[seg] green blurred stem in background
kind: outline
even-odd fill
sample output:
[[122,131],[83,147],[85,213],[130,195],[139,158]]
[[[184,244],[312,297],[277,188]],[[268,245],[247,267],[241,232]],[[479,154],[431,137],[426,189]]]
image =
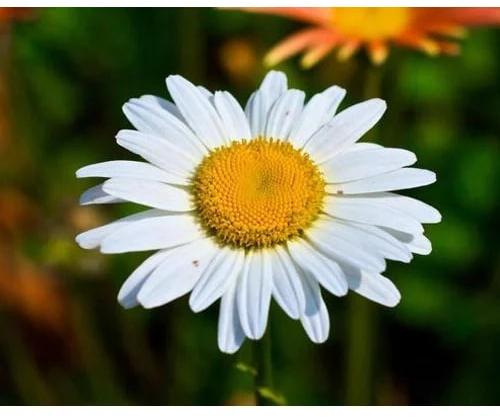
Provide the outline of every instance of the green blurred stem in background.
[[268,329],[260,340],[253,341],[253,361],[256,372],[255,377],[255,390],[256,404],[260,406],[269,405],[273,405],[277,404],[273,400],[272,364],[271,359],[271,339],[270,330]]
[[[348,309],[348,318],[347,365],[346,388],[346,405],[368,405],[373,404],[373,394],[369,388],[373,388],[373,351],[376,345],[375,341],[376,335],[376,312],[372,302],[356,295],[350,295]],[[367,59],[360,65],[364,70],[364,80],[363,95],[365,99],[380,97],[381,83],[381,69],[372,65]],[[371,129],[370,138],[374,139],[375,129]]]
[[348,331],[349,329],[347,348],[347,366],[346,405],[370,405],[372,400],[371,390],[373,377],[373,355],[376,320],[374,317],[375,311],[371,302],[359,296],[352,295],[349,302],[348,313]]

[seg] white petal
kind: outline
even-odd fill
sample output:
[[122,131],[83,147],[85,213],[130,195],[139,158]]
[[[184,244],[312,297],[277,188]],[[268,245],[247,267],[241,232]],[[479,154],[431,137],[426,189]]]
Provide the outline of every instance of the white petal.
[[386,102],[380,99],[371,99],[350,107],[341,112],[319,130],[307,143],[304,147],[305,152],[309,153],[317,163],[322,163],[358,140],[376,124],[386,110]]
[[408,247],[411,252],[421,255],[427,255],[431,253],[432,249],[432,245],[428,238],[421,234],[416,234],[414,235],[395,230],[388,228],[380,228],[394,237]]
[[265,251],[249,252],[246,257],[244,267],[240,276],[237,291],[238,310],[242,327],[246,335],[252,339],[259,339],[264,334],[267,322],[272,290],[272,268],[269,255]]
[[329,193],[339,193],[350,194],[369,193],[390,191],[414,188],[430,184],[436,182],[436,176],[434,172],[428,170],[413,168],[401,168],[401,169],[367,178],[344,183],[327,185],[326,190]]
[[251,139],[251,134],[248,122],[243,110],[235,98],[230,93],[223,91],[219,91],[215,93],[214,99],[214,103],[228,134],[229,138],[232,140]]
[[170,183],[186,185],[189,184],[189,180],[199,160],[188,155],[181,151],[165,139],[149,135],[143,134],[137,131],[129,130],[121,130],[116,136],[118,144],[124,148],[140,156],[168,173],[168,178]]
[[202,239],[171,249],[165,251],[165,256],[161,263],[147,279],[138,293],[137,300],[146,308],[152,308],[166,304],[173,300],[182,296],[191,290],[205,270],[217,251],[217,246],[213,244],[212,239]]
[[346,154],[351,152],[355,152],[367,150],[381,149],[385,147],[378,144],[369,142],[357,142],[345,148],[337,154],[335,155]]
[[104,238],[113,232],[126,225],[138,220],[152,217],[165,216],[166,212],[154,209],[137,213],[117,220],[111,223],[89,230],[78,235],[75,239],[79,246],[85,249],[91,249],[99,247]]
[[202,232],[192,216],[188,215],[165,215],[140,220],[132,222],[113,232],[104,239],[101,244],[101,252],[106,253],[122,253],[136,251],[142,251],[162,249],[184,244],[198,239],[202,236]]
[[213,98],[213,93],[209,90],[203,86],[202,85],[198,85],[197,88],[206,98],[211,99]]
[[260,126],[260,121],[258,121],[259,114],[258,114],[256,105],[255,101],[255,97],[258,90],[257,90],[250,94],[244,109],[245,115],[249,124],[250,130],[253,137],[254,135],[254,129],[259,129],[254,127]]
[[245,335],[240,322],[236,297],[236,293],[237,281],[234,280],[231,284],[229,288],[224,294],[221,299],[219,312],[218,331],[218,343],[219,349],[223,352],[231,354],[235,352],[239,349],[245,338]]
[[99,247],[102,240],[107,235],[118,228],[118,225],[108,224],[103,226],[91,229],[80,234],[76,236],[75,240],[80,247],[86,249],[93,249]]
[[438,210],[427,204],[419,200],[409,197],[389,192],[379,192],[381,193],[359,194],[354,197],[359,198],[364,198],[371,199],[371,201],[377,202],[386,206],[404,213],[412,217],[421,223],[439,223],[441,220],[441,215]]
[[124,202],[124,200],[110,195],[103,190],[103,184],[98,185],[88,189],[81,195],[79,201],[80,205],[100,204],[104,204],[119,203]]
[[264,96],[261,92],[257,91],[249,98],[245,111],[250,126],[252,137],[256,137],[264,134],[267,122],[268,114],[272,105],[277,98],[273,98],[275,99],[270,103],[265,100]]
[[417,160],[415,154],[407,150],[394,148],[378,148],[376,149],[369,149],[352,152],[338,154],[321,164],[321,169],[325,175],[328,183],[338,183],[360,179],[392,171],[402,167],[414,164]]
[[379,274],[363,271],[356,274],[348,274],[347,276],[349,283],[349,288],[368,299],[385,306],[392,307],[396,306],[400,301],[401,297],[400,293],[394,284],[387,278]]
[[273,105],[269,113],[265,131],[265,135],[267,138],[280,139],[288,139],[293,124],[302,111],[305,94],[301,90],[290,89],[280,96]]
[[344,296],[348,291],[347,282],[341,269],[337,263],[325,257],[310,245],[304,239],[297,239],[289,242],[287,246],[294,261],[305,273],[317,281],[333,294],[337,296]]
[[172,178],[168,173],[150,164],[136,161],[108,161],[105,162],[94,164],[83,167],[76,172],[76,176],[79,178],[92,177],[105,177],[109,178],[114,177],[133,178],[145,180],[150,180],[164,182],[170,182]]
[[206,146],[210,149],[223,145],[229,139],[219,116],[207,97],[195,86],[190,82],[184,78],[178,75],[167,77],[166,83],[171,96],[191,128]]
[[360,245],[369,250],[375,251],[385,258],[398,261],[407,262],[411,261],[412,257],[411,251],[409,251],[408,247],[386,231],[378,227],[370,225],[355,223],[349,221],[331,220],[334,222],[344,224],[346,228],[349,228],[353,230],[353,234],[357,235],[360,241]]
[[421,234],[422,235],[415,235],[411,241],[407,244],[409,249],[414,253],[421,255],[429,255],[432,251],[432,243],[425,235]]
[[184,121],[183,117],[176,105],[168,100],[157,96],[151,95],[142,95],[139,99],[147,102],[159,107],[164,110],[168,112],[179,119],[179,120]]
[[394,209],[375,199],[371,199],[368,197],[346,196],[326,196],[323,211],[333,217],[368,224],[380,226],[384,226],[410,233],[419,233],[423,231],[423,227],[417,220],[403,212]]
[[253,137],[264,134],[269,112],[274,103],[287,89],[287,81],[286,76],[284,73],[276,71],[270,71],[263,80],[258,90],[253,94],[251,96],[245,108],[245,113],[250,124],[251,132]]
[[155,208],[178,212],[189,211],[193,209],[193,204],[191,195],[185,190],[168,184],[146,180],[129,179],[119,178],[113,178],[106,181],[103,186],[103,190],[109,194],[116,197]]
[[333,117],[340,103],[346,94],[345,90],[337,86],[332,86],[324,91],[315,95],[308,101],[301,114],[294,124],[290,136],[290,140],[297,148],[301,149],[312,136],[319,129]]
[[353,236],[332,223],[328,220],[318,220],[313,226],[307,230],[306,234],[310,241],[323,253],[334,261],[341,261],[366,270],[379,272],[385,270],[385,262],[383,258],[376,253],[370,252],[359,246],[358,240]]
[[244,251],[240,250],[235,250],[228,247],[220,249],[209,265],[192,291],[189,301],[191,309],[195,312],[200,312],[208,307],[223,295],[228,288],[238,277],[242,269],[244,260]]
[[202,143],[184,122],[168,111],[163,109],[147,100],[141,99],[132,99],[123,106],[123,111],[129,120],[134,126],[138,130],[145,134],[162,138],[168,141],[174,146],[182,150],[189,155],[193,155],[200,158],[205,154],[206,150]]
[[168,255],[168,250],[160,251],[149,257],[137,268],[134,271],[123,284],[118,295],[118,301],[124,308],[128,309],[138,305],[137,296],[144,283],[150,276],[153,271],[165,260]]
[[[181,140],[174,141],[166,137],[134,130],[123,129],[118,132],[116,136],[118,144],[129,150],[144,157],[155,157],[159,160],[161,164],[168,166],[172,164],[169,159],[173,158],[182,160],[178,163],[186,170],[189,170],[200,161],[201,157],[205,156],[206,150],[204,147],[202,153],[198,152],[192,152],[192,150],[184,146],[186,142]],[[122,142],[126,143],[123,146]],[[130,144],[130,146],[124,146]]]
[[260,85],[258,90],[263,92],[270,96],[276,97],[276,98],[286,91],[287,87],[287,78],[285,73],[280,71],[273,70],[268,72],[262,81]]
[[273,281],[273,286],[272,293],[276,301],[285,312],[293,319],[299,319],[301,313],[305,308],[305,297],[303,287],[297,271],[288,253],[281,247],[277,247],[271,251],[271,257]]
[[307,276],[304,273],[301,277],[306,298],[306,307],[301,317],[301,322],[307,334],[312,341],[316,343],[322,343],[328,338],[330,327],[329,315],[325,304],[321,295],[320,287],[318,283]]

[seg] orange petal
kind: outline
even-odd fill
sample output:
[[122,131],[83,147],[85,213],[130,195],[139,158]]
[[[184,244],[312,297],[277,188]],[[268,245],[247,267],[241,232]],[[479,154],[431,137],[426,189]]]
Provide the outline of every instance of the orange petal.
[[500,25],[500,7],[455,7],[453,8],[445,8],[443,13],[447,19],[449,19],[457,24],[470,26],[487,25]]
[[443,42],[439,42],[439,48],[442,53],[450,55],[459,55],[460,51],[460,45],[456,43],[452,42],[447,42],[441,41]]
[[383,63],[387,58],[389,52],[389,48],[387,44],[383,42],[373,42],[368,45],[368,51],[371,59],[374,64],[379,65]]
[[356,40],[352,40],[348,41],[339,49],[338,54],[338,59],[341,61],[345,61],[349,59],[359,48],[360,46],[360,42]]
[[333,49],[336,44],[335,40],[328,43],[325,43],[314,47],[308,50],[308,51],[303,57],[301,61],[301,66],[306,69],[310,68],[320,61],[322,59]]
[[0,22],[6,22],[15,20],[19,20],[27,18],[31,16],[34,8],[24,7],[0,7]]
[[446,25],[442,26],[438,26],[434,27],[429,31],[435,34],[441,35],[454,38],[461,39],[465,38],[467,32],[465,28],[461,26],[449,25]]
[[268,52],[264,59],[265,66],[273,66],[286,59],[298,53],[312,44],[321,42],[328,33],[325,29],[308,29],[296,33],[287,38],[279,43]]
[[432,56],[438,55],[440,51],[439,44],[435,41],[431,39],[427,38],[422,38],[417,42],[416,46],[423,51],[429,55]]
[[405,46],[420,50],[426,53],[431,56],[435,56],[435,55],[439,54],[440,50],[438,42],[431,39],[420,34],[413,34],[415,35],[402,37],[397,40],[398,43]]

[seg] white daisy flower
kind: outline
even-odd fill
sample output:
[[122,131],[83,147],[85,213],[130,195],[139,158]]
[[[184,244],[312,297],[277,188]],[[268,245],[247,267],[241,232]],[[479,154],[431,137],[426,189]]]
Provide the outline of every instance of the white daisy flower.
[[146,308],[161,306],[190,292],[189,304],[194,312],[202,311],[220,299],[218,345],[223,352],[232,353],[238,350],[245,338],[258,339],[264,335],[272,297],[292,319],[299,319],[311,340],[319,344],[327,339],[330,326],[328,313],[321,292],[322,287],[337,296],[344,296],[350,289],[375,302],[392,307],[400,301],[400,294],[392,282],[382,275],[386,267],[386,259],[410,262],[413,253],[430,254],[431,244],[424,234],[422,223],[440,222],[439,211],[424,203],[392,192],[434,183],[436,177],[432,171],[408,167],[416,162],[416,155],[406,150],[356,142],[380,119],[386,108],[384,100],[372,99],[352,106],[335,115],[346,90],[335,86],[315,95],[306,104],[304,92],[288,88],[285,73],[271,71],[249,99],[244,111],[230,93],[223,91],[212,93],[177,75],[169,76],[166,81],[173,102],[154,96],[143,96],[125,103],[123,111],[136,130],[122,130],[117,135],[117,143],[148,162],[110,161],[87,166],[77,171],[77,177],[104,177],[107,181],[82,193],[81,205],[132,201],[152,208],[78,235],[76,241],[85,249],[99,248],[102,253],[157,250],[126,279],[117,299],[126,309],[140,304]]

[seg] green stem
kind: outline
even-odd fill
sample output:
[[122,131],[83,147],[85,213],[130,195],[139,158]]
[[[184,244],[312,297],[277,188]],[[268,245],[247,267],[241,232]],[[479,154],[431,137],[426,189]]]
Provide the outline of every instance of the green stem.
[[267,405],[272,405],[276,404],[270,398],[267,394],[272,392],[272,375],[271,352],[271,341],[270,332],[268,329],[261,340],[255,341],[253,343],[253,351],[254,363],[256,372],[255,377],[255,390],[256,404],[260,406]]
[[[376,344],[375,339],[376,335],[375,330],[377,321],[376,316],[376,311],[371,301],[352,295],[349,300],[348,311],[348,331],[347,356],[346,395],[346,405],[370,405],[373,400],[372,388],[373,378],[373,354]],[[365,99],[380,97],[381,70],[370,63],[364,63],[365,71],[364,78],[363,95]],[[368,139],[377,140],[376,133],[373,129],[369,134]]]
[[346,405],[370,405],[372,400],[372,394],[371,390],[373,378],[373,355],[376,318],[374,318],[375,311],[370,302],[358,296],[352,295],[349,301],[348,312],[348,330],[349,328],[348,343],[347,375],[346,390]]
[[381,93],[381,73],[382,69],[379,67],[375,67],[373,64],[367,63],[364,72],[364,84],[363,95],[366,100],[373,98],[379,97]]

